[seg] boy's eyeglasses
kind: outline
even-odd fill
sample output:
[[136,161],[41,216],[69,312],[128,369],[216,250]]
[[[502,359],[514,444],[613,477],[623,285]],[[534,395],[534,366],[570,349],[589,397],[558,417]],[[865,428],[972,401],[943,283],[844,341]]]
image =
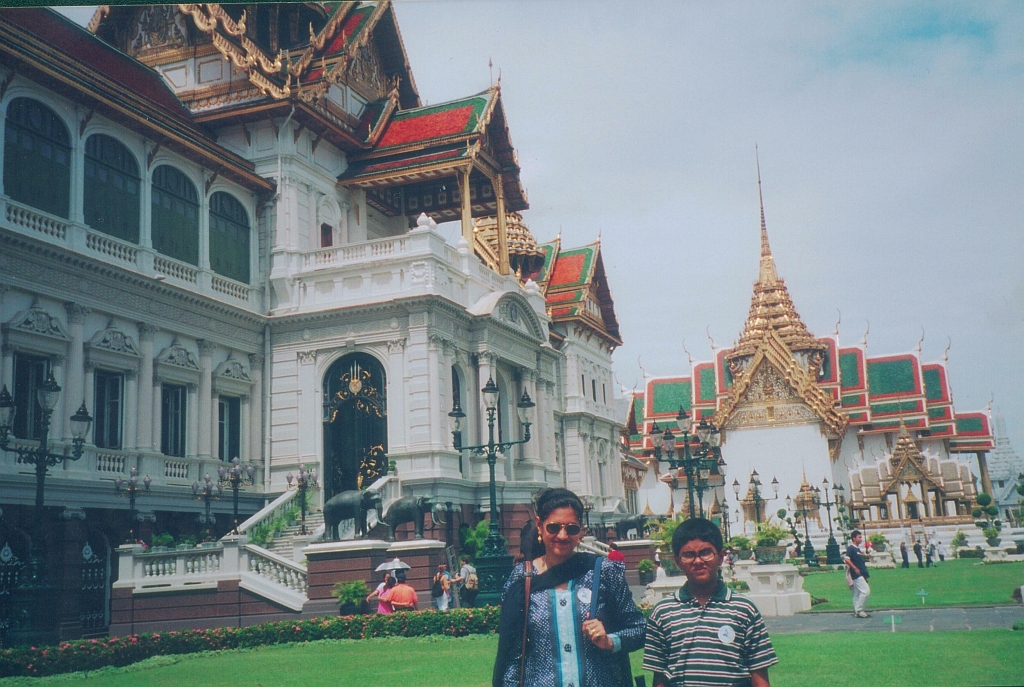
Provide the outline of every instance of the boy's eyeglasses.
[[709,562],[715,558],[718,552],[713,547],[696,552],[689,551],[679,553],[679,556],[682,561],[690,563],[699,558],[702,562]]
[[545,525],[546,531],[551,535],[558,535],[561,530],[564,529],[567,535],[571,537],[578,535],[581,530],[581,526],[575,523],[565,524],[551,522]]

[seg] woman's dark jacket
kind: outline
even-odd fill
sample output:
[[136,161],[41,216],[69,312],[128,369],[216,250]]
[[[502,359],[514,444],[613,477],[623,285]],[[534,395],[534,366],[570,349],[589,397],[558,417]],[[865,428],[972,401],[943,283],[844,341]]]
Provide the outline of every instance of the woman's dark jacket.
[[[625,567],[621,564],[602,559],[596,618],[602,621],[608,634],[617,633],[621,641],[621,650],[614,653],[597,648],[577,630],[576,643],[582,663],[581,687],[621,687],[633,684],[629,666],[629,652],[644,648],[647,621],[634,604],[632,594],[625,580]],[[559,647],[554,646],[555,623],[549,590],[573,579],[575,591],[573,597],[578,619],[577,628],[590,616],[593,593],[588,604],[579,598],[579,589],[591,589],[597,556],[578,552],[570,560],[539,575],[535,574],[532,583],[524,685],[532,687],[557,687]],[[520,563],[513,570],[503,590],[498,652],[492,679],[492,687],[515,687],[519,685],[525,570]]]

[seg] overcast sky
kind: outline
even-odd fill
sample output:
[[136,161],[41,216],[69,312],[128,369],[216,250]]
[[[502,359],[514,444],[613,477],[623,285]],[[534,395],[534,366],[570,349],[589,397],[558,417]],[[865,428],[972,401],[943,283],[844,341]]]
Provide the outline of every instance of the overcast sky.
[[[994,409],[1004,415],[1016,450],[1024,452],[1024,293],[1021,185],[1024,174],[1024,5],[1011,3],[747,3],[398,0],[396,12],[419,92],[429,104],[483,91],[501,70],[503,99],[531,205],[524,218],[539,241],[551,240],[561,229],[564,247],[586,244],[599,235],[625,345],[614,354],[617,377],[627,389],[643,383],[637,356],[650,376],[686,371],[683,340],[696,361],[712,356],[707,330],[718,347],[731,345],[742,329],[758,267],[759,224],[754,145],[759,147],[767,224],[776,262],[804,321],[817,336],[832,333],[841,310],[840,341],[859,343],[870,320],[869,356],[914,351],[924,328],[923,360],[940,360],[949,340],[950,379],[958,411],[983,409],[994,395]],[[72,15],[85,24],[92,12]]]

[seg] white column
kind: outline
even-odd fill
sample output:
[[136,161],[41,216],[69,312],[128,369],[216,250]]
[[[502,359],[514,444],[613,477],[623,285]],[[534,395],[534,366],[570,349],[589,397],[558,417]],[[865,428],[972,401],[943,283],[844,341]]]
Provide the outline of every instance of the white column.
[[389,358],[389,384],[388,395],[389,417],[388,427],[389,439],[389,452],[394,453],[404,452],[407,448],[407,438],[406,427],[407,423],[405,397],[403,386],[405,377],[405,366],[404,361],[405,339],[398,339],[387,342]]
[[71,338],[66,371],[63,387],[64,409],[68,411],[58,416],[62,418],[62,435],[65,441],[71,441],[72,437],[70,417],[85,400],[83,383],[84,379],[84,323],[85,315],[89,313],[89,309],[72,302],[66,302],[65,307],[68,319],[70,339]]
[[[199,444],[199,428],[200,420],[203,416],[200,412],[199,406],[201,405],[198,398],[199,386],[191,382],[187,387],[186,430],[187,437],[185,455],[193,457],[198,455],[197,447]],[[207,452],[206,457],[210,457]]]
[[151,422],[150,427],[150,433],[152,450],[156,452],[162,452],[161,439],[162,417],[162,385],[159,380],[153,377],[152,394],[152,403],[150,417]]
[[253,381],[251,393],[250,410],[250,428],[249,461],[255,464],[262,464],[263,460],[262,450],[263,446],[262,422],[263,418],[263,396],[264,392],[262,388],[263,376],[264,356],[259,354],[249,354],[250,376]]
[[[487,411],[483,395],[480,390],[487,384],[488,380],[493,378],[494,357],[488,353],[483,353],[479,355],[479,385],[474,391],[474,396],[477,400],[478,416],[479,420],[478,425],[478,445],[485,444],[488,440],[488,420]],[[495,440],[497,440],[498,430],[497,425],[495,428]],[[497,423],[497,417],[495,417],[495,423]]]
[[529,413],[531,424],[531,440],[523,445],[523,455],[525,460],[535,463],[539,463],[540,452],[539,439],[539,412],[541,407],[537,390],[536,377],[536,373],[530,369],[524,372],[522,385],[536,405]]
[[[240,404],[240,418],[239,457],[241,462],[246,463],[251,462],[250,428],[251,410],[250,396],[246,395],[241,397]],[[229,460],[235,458],[232,455]]]
[[[212,354],[213,346],[207,341],[198,339],[200,375],[200,380],[198,388],[197,428],[198,432],[198,447],[197,454],[202,458],[209,458],[212,454],[212,435],[213,419],[211,407],[212,403]],[[193,450],[197,444],[192,444]]]
[[139,408],[138,401],[138,373],[134,370],[127,370],[124,375],[124,407],[122,419],[123,435],[122,446],[124,450],[131,451],[135,450],[137,446],[137,436]]
[[442,427],[439,410],[443,404],[444,394],[441,388],[439,353],[440,338],[431,335],[428,339],[428,394],[429,404],[428,409],[430,446],[432,450],[437,450],[443,447],[441,436]]
[[[66,412],[68,405],[68,395],[63,391],[59,395],[56,405],[51,416],[51,433],[55,438],[63,434],[65,414],[69,418],[72,413],[70,411]],[[56,382],[63,390],[67,388],[67,368],[65,356],[53,356],[51,359],[51,371]]]
[[[84,386],[83,397],[87,400],[86,404],[88,409],[95,415],[95,408],[91,407],[95,402],[95,367],[91,364],[86,364],[84,371]],[[75,405],[73,410],[77,411],[79,405]]]
[[[9,392],[13,394],[13,349],[7,345],[6,340],[0,339],[0,354],[2,354],[2,358],[0,358],[0,388],[6,386]],[[6,294],[11,288],[5,285],[0,285],[0,323],[3,319],[3,305]],[[0,180],[0,192],[2,192],[2,180]],[[2,131],[2,122],[0,122],[0,131]],[[0,329],[0,337],[2,337],[2,329]]]
[[137,430],[136,435],[137,447],[145,451],[158,450],[159,432],[154,432],[155,417],[159,418],[159,404],[154,402],[153,347],[153,338],[157,327],[144,323],[138,323],[141,359],[140,364],[139,378],[137,386],[138,395],[137,400]]

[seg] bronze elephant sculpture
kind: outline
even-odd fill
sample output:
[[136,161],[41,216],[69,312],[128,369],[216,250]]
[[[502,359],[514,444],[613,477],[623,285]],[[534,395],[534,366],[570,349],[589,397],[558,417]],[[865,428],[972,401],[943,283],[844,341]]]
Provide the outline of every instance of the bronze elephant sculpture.
[[341,521],[349,519],[355,519],[355,537],[365,538],[367,534],[367,512],[372,509],[376,509],[380,520],[382,502],[380,492],[365,490],[349,490],[335,495],[324,504],[323,512],[325,524],[325,539],[334,540],[339,539],[338,526]]
[[647,520],[646,516],[640,515],[624,518],[616,523],[616,532],[619,540],[626,540],[629,531],[635,529],[637,533],[637,538],[641,539],[644,537]]
[[415,527],[415,539],[423,539],[424,514],[430,510],[433,502],[432,497],[426,496],[417,497],[413,496],[404,496],[393,503],[384,516],[383,521],[387,525],[389,541],[394,541],[396,528],[401,524],[407,522],[413,522]]

